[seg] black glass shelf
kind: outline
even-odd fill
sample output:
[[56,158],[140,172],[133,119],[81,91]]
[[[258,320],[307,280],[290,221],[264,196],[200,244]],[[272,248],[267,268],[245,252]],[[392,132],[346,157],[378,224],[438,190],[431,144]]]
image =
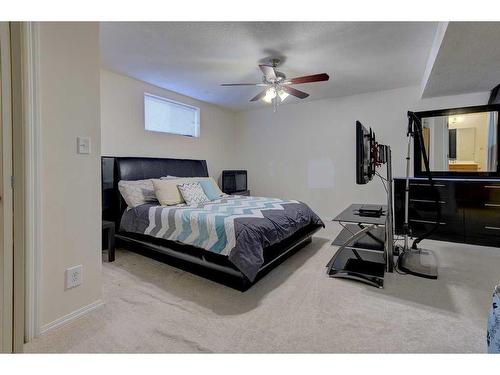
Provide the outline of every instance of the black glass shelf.
[[380,252],[368,251],[361,249],[345,248],[341,251],[337,252],[332,260],[333,264],[329,271],[329,276],[336,277],[353,279],[364,282],[376,287],[381,288],[383,287],[384,281],[385,263],[384,254]]
[[[370,230],[366,235],[347,247],[364,249],[365,250],[384,251],[385,243],[385,229],[382,227],[378,227]],[[346,224],[342,230],[332,243],[332,245],[337,246],[342,246],[357,232],[364,228],[360,225],[352,224]]]
[[[383,288],[386,264],[385,253],[385,241],[386,235],[385,224],[387,218],[385,214],[379,217],[369,217],[359,215],[358,211],[362,204],[353,204],[347,208],[333,220],[343,223],[343,228],[331,245],[340,247],[327,265],[328,273],[329,277],[344,278],[360,281],[379,288]],[[357,239],[353,240],[358,232],[365,230],[366,226],[371,228],[366,230],[366,233],[359,234]],[[386,206],[383,206],[385,212],[387,210]]]

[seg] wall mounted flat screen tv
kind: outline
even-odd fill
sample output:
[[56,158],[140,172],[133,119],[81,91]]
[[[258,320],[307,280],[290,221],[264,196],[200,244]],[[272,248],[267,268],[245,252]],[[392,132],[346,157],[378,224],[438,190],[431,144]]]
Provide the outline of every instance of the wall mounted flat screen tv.
[[373,179],[375,172],[375,159],[372,154],[375,144],[375,135],[372,130],[368,130],[358,121],[356,121],[356,184],[366,184]]

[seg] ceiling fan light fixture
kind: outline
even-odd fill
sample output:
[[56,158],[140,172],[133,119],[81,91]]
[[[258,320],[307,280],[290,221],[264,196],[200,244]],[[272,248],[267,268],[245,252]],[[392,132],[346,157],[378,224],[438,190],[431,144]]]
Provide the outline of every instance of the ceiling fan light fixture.
[[277,95],[276,89],[273,87],[269,87],[271,88],[267,89],[266,94],[262,99],[264,101],[270,104]]
[[283,102],[289,95],[288,93],[283,90],[281,90],[278,92],[278,96],[280,97],[281,102]]

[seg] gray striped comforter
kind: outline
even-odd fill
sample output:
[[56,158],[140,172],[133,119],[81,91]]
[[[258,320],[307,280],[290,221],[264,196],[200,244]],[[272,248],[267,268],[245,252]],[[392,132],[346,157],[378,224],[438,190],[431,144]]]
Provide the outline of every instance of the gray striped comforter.
[[273,198],[238,196],[227,196],[222,199],[205,203],[195,206],[162,206],[147,204],[126,211],[122,217],[121,226],[122,231],[144,234],[190,245],[212,252],[227,256],[230,261],[252,282],[264,261],[263,254],[263,249],[280,241],[290,236],[298,230],[312,223],[324,225],[321,220],[306,204],[292,200],[284,200]]

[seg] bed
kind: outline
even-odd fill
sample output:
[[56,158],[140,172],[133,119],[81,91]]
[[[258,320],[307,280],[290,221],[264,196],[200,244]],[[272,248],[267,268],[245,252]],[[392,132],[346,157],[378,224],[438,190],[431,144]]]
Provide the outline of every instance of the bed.
[[114,221],[116,229],[116,241],[118,246],[155,258],[185,270],[243,291],[249,288],[283,260],[309,243],[313,234],[324,226],[320,218],[306,205],[300,202],[275,198],[232,196],[224,196],[217,200],[195,206],[163,206],[153,203],[145,204],[129,210],[118,190],[118,181],[123,180],[136,180],[160,178],[169,175],[181,177],[208,177],[206,160],[122,157],[102,157],[103,220]]

